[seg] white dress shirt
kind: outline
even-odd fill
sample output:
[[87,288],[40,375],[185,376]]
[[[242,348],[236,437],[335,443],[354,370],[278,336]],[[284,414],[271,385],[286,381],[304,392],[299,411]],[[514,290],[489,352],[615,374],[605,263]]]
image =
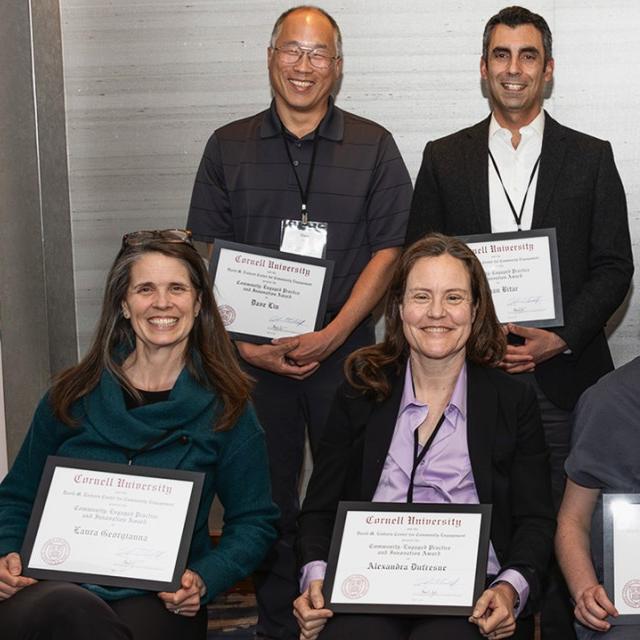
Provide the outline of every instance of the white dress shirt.
[[[541,152],[544,127],[544,111],[542,110],[530,124],[520,129],[521,138],[517,148],[513,147],[511,140],[513,134],[507,129],[501,128],[493,114],[491,117],[489,132],[489,148],[499,169],[505,189],[508,193],[517,214],[519,215],[532,171]],[[489,194],[491,229],[493,233],[517,231],[518,227],[491,159],[488,156],[489,170]],[[529,230],[531,227],[539,167],[530,185],[522,217],[521,230]]]

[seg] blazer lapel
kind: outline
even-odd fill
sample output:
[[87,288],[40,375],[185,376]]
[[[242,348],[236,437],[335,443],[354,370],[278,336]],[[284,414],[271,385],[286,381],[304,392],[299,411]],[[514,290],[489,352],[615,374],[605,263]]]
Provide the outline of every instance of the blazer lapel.
[[491,116],[467,130],[468,144],[465,153],[466,167],[468,182],[472,197],[474,217],[470,220],[469,233],[489,233],[491,229],[488,181],[488,135],[490,119]]
[[492,453],[496,426],[498,401],[496,389],[488,380],[483,368],[469,362],[467,369],[468,380],[467,403],[467,434],[469,454],[476,488],[481,503],[492,503]]
[[562,127],[545,112],[545,122],[541,155],[541,159],[537,183],[532,222],[532,228],[543,228],[553,222],[548,219],[548,208],[560,174],[565,155],[566,147],[565,135]]
[[377,487],[387,454],[392,440],[404,384],[404,367],[403,372],[394,379],[390,396],[380,404],[375,406],[368,420],[365,433],[361,490],[363,499],[368,501],[372,499]]

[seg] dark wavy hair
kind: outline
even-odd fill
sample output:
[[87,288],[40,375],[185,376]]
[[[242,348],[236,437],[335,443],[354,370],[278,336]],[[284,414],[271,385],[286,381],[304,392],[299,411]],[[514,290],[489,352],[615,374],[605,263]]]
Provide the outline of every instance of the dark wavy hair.
[[487,366],[494,366],[503,359],[506,348],[506,340],[496,315],[488,282],[479,260],[470,248],[459,239],[438,233],[432,233],[419,240],[406,249],[397,265],[385,299],[385,336],[381,343],[357,350],[348,357],[345,364],[345,375],[352,386],[381,400],[389,396],[390,388],[387,372],[399,374],[404,367],[409,354],[409,347],[404,334],[400,311],[409,274],[419,259],[447,254],[462,261],[469,274],[475,314],[466,348],[466,356],[471,362]]
[[511,6],[503,9],[498,13],[490,18],[486,25],[483,33],[482,50],[482,57],[486,63],[488,60],[488,49],[493,29],[500,24],[513,28],[523,25],[530,24],[540,32],[542,38],[544,53],[544,67],[552,57],[552,34],[547,22],[543,17],[525,8],[518,6]]
[[91,392],[99,383],[103,370],[108,370],[129,393],[140,400],[140,394],[133,388],[122,369],[123,358],[135,348],[135,335],[130,322],[122,315],[122,305],[128,290],[132,265],[143,255],[154,252],[179,260],[187,269],[191,283],[199,297],[201,308],[189,335],[185,355],[185,365],[196,381],[203,387],[216,393],[222,401],[222,410],[214,419],[215,430],[225,430],[233,427],[249,400],[251,388],[250,380],[239,366],[234,349],[222,322],[213,296],[211,283],[203,260],[191,244],[150,240],[141,244],[123,247],[117,256],[107,276],[101,314],[93,341],[87,353],[78,364],[65,370],[55,377],[49,396],[54,413],[58,419],[70,426],[76,426],[76,421],[70,413],[74,402]]

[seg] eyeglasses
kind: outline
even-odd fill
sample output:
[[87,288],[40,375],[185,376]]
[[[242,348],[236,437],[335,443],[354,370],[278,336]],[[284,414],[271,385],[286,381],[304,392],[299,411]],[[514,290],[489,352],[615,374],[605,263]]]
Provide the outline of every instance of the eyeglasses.
[[301,60],[302,56],[306,54],[312,67],[322,70],[328,69],[334,61],[338,60],[341,56],[331,56],[321,49],[312,49],[295,46],[288,46],[284,47],[272,47],[279,57],[280,61],[284,64],[290,65],[298,63]]
[[141,230],[125,234],[122,239],[122,247],[127,247],[139,246],[152,241],[176,244],[184,243],[193,246],[193,243],[191,238],[192,234],[191,230],[179,229],[166,229],[162,230]]

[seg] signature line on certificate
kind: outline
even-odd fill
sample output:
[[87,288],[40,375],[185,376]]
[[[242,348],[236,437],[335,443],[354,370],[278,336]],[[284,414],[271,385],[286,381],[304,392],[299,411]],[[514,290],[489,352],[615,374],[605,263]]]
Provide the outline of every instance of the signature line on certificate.
[[306,324],[306,319],[301,319],[288,317],[278,316],[273,316],[269,318],[270,322],[276,323],[280,323],[286,325],[291,325],[300,327]]
[[434,576],[413,584],[415,589],[420,589],[422,593],[428,593],[431,595],[435,595],[438,591],[434,587],[442,586],[453,587],[460,581],[460,577],[454,577]]

